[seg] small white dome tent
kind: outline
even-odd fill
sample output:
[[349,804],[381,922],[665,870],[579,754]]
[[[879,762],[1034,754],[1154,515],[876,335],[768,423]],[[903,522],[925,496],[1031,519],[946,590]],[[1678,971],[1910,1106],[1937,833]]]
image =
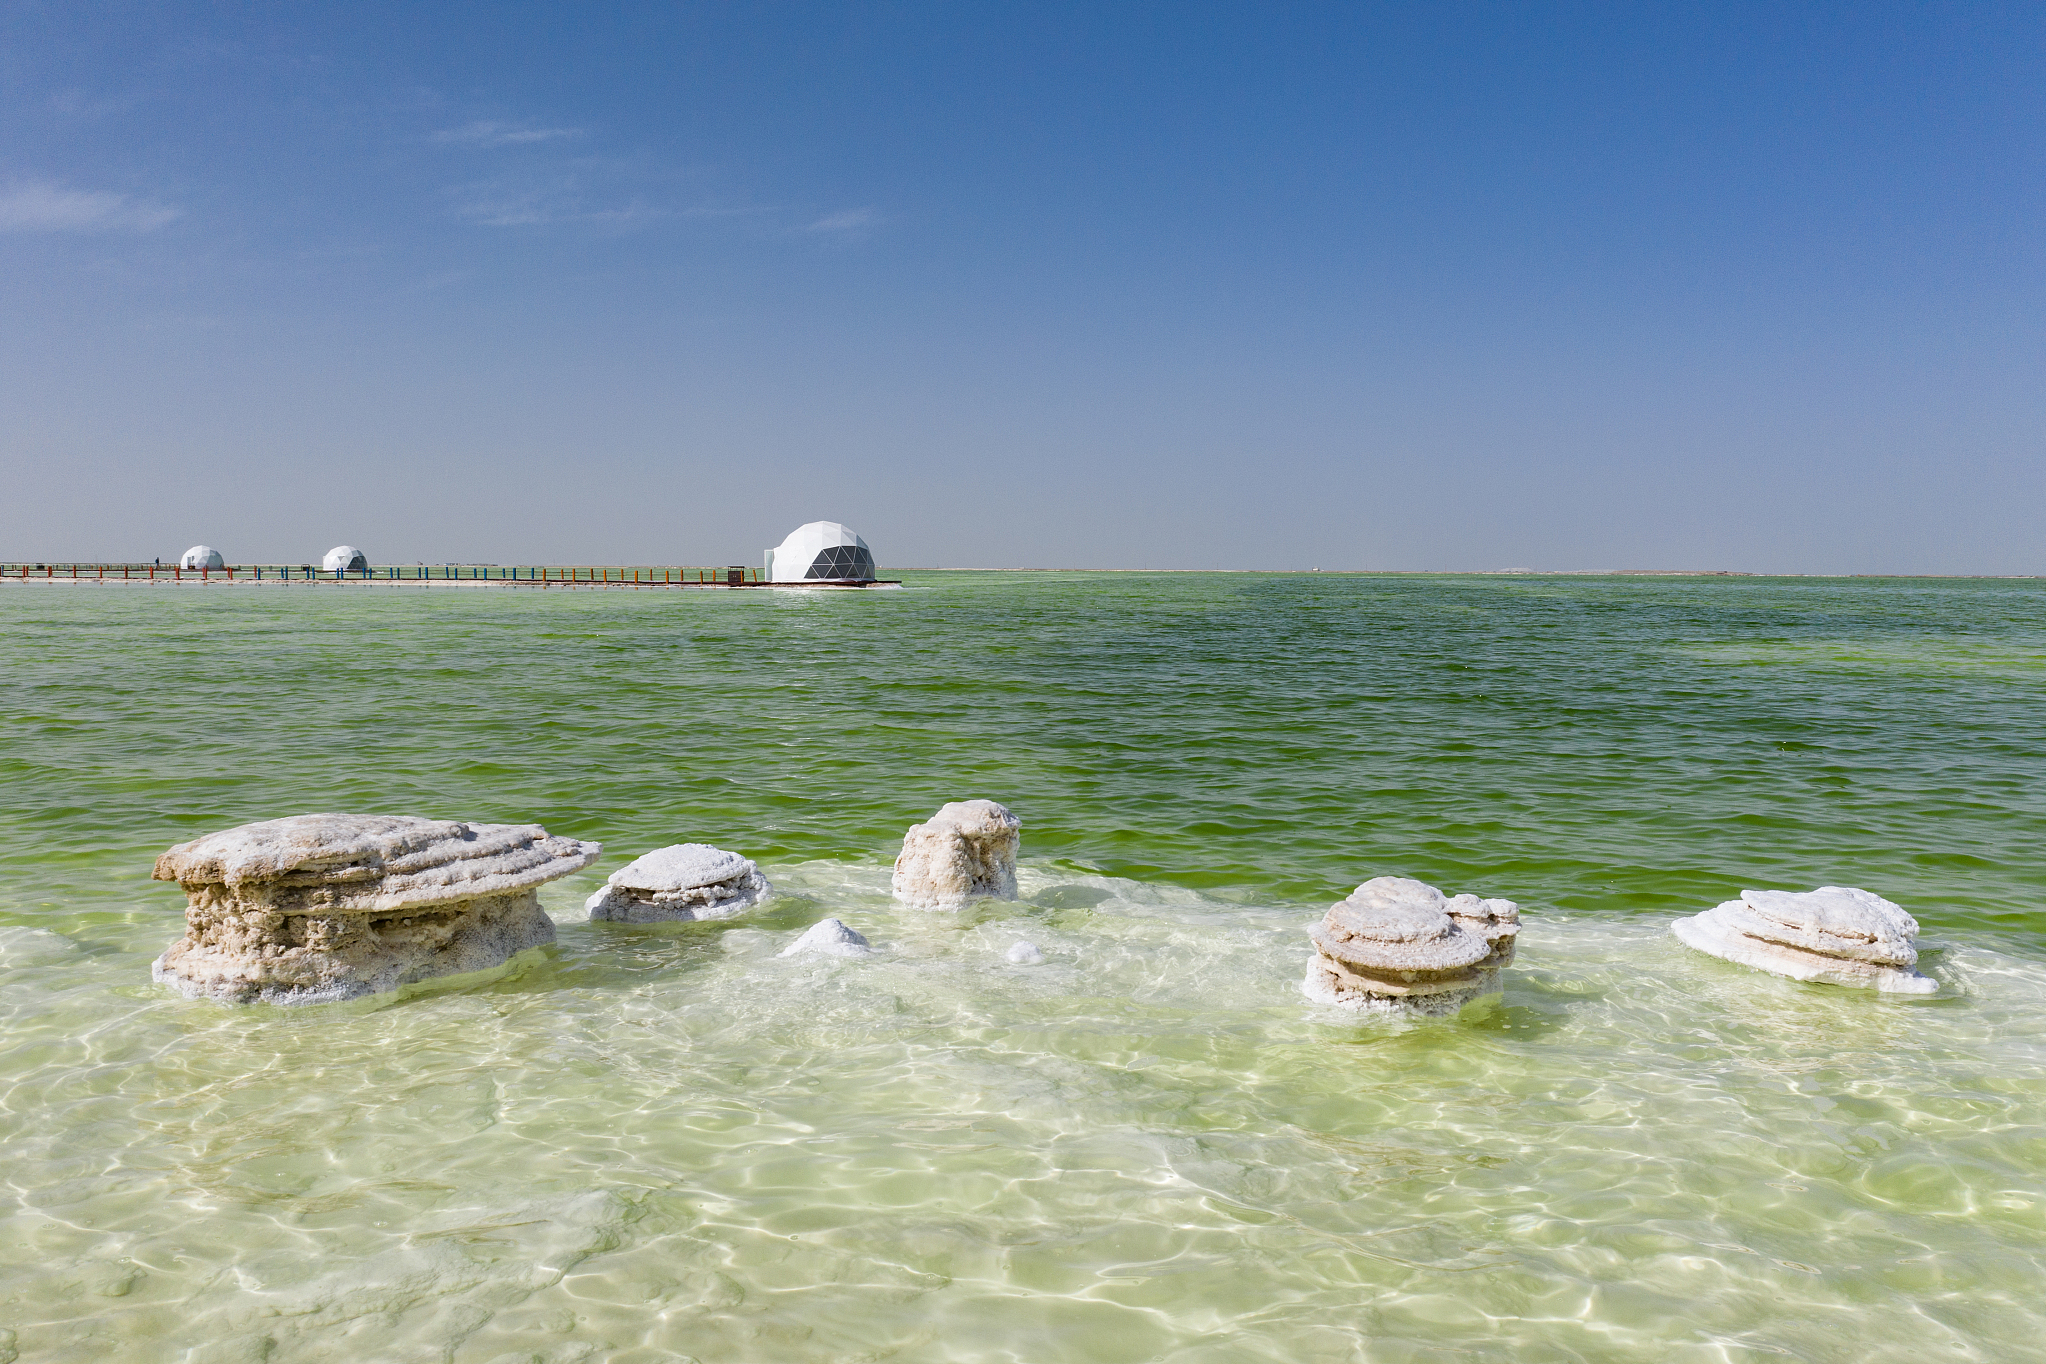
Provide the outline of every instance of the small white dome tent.
[[767,575],[770,582],[796,582],[826,580],[849,581],[874,581],[877,575],[874,555],[864,540],[844,524],[818,520],[799,527],[768,553]]
[[366,570],[369,566],[365,553],[352,545],[342,544],[327,551],[322,560],[322,570],[329,572],[341,571],[352,572]]
[[216,549],[208,545],[200,544],[187,549],[181,557],[180,567],[184,569],[201,569],[220,568],[224,566],[223,555]]

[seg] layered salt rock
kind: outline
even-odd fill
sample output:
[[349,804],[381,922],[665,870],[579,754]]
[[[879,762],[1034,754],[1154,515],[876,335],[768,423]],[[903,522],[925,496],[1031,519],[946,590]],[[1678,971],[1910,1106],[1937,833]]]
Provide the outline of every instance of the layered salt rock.
[[749,858],[703,844],[678,844],[650,852],[612,874],[605,885],[585,903],[591,920],[639,923],[727,918],[736,915],[767,897],[772,887]]
[[1904,993],[1932,993],[1939,983],[1915,970],[1917,922],[1899,906],[1871,892],[1856,888],[1828,886],[1805,892],[1743,890],[1739,898],[1673,924],[1672,932],[1689,947],[1730,961],[1794,979]]
[[244,825],[173,847],[158,858],[152,876],[178,882],[188,895],[187,932],[152,964],[153,978],[191,997],[277,1004],[326,1003],[389,990],[417,981],[492,968],[527,948],[554,942],[554,927],[538,904],[537,887],[589,865],[601,852],[600,844],[549,835],[537,825],[487,825],[399,816],[312,814]]
[[1511,960],[1518,929],[1518,907],[1512,902],[1461,895],[1449,900],[1435,887],[1408,878],[1382,877],[1368,881],[1330,908],[1322,922],[1309,930],[1318,951],[1309,963],[1302,989],[1314,1001],[1355,1009],[1446,1015],[1499,988],[1499,968]]
[[986,799],[945,804],[930,820],[909,828],[894,867],[891,885],[896,898],[921,908],[953,909],[977,898],[1013,900],[1017,897],[1015,865],[1020,845],[1021,820],[1004,806]]
[[827,918],[815,924],[779,955],[787,956],[811,952],[850,957],[866,955],[870,950],[868,939],[835,918]]
[[[1488,959],[1480,964],[1481,968],[1494,969],[1511,964],[1514,959],[1519,922],[1519,908],[1516,902],[1501,898],[1482,898],[1469,894],[1460,894],[1444,900],[1443,909],[1459,926],[1485,939],[1492,950]],[[1430,890],[1424,883],[1407,882]],[[1388,881],[1399,878],[1379,878]]]

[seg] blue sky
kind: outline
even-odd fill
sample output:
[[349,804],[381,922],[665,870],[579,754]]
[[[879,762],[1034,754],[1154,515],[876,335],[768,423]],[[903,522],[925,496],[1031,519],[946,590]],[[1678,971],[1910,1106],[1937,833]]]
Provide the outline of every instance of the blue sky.
[[0,558],[167,556],[200,539],[240,560],[295,561],[346,539],[381,561],[750,562],[800,520],[846,520],[892,565],[1339,568],[1670,567],[1822,572],[2046,572],[2045,9],[2014,5],[247,5],[4,4],[0,29]]

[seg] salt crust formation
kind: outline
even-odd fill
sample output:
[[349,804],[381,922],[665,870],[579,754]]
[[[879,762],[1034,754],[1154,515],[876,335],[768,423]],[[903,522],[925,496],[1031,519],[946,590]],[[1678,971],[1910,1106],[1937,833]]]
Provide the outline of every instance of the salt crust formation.
[[400,816],[313,814],[247,824],[173,847],[158,858],[152,876],[178,882],[188,896],[187,932],[152,964],[152,977],[191,997],[276,1004],[326,1003],[391,990],[408,983],[497,967],[521,950],[555,941],[554,926],[538,905],[537,886],[587,867],[601,852],[600,844],[550,836],[538,825],[486,825]]
[[970,800],[945,804],[929,821],[909,827],[894,867],[891,885],[894,895],[913,907],[955,910],[975,898],[1014,900],[1017,896],[1015,864],[1020,845],[1021,819],[1000,804],[987,800]]
[[752,861],[737,854],[702,844],[677,844],[650,852],[612,874],[605,885],[585,903],[591,920],[638,923],[730,918],[766,898],[772,887]]
[[810,952],[849,957],[863,956],[870,952],[868,940],[836,918],[827,918],[815,924],[779,955],[787,956]]
[[1317,948],[1301,987],[1310,1000],[1354,1009],[1446,1015],[1499,988],[1499,969],[1512,961],[1519,924],[1518,905],[1507,899],[1485,899],[1467,894],[1447,898],[1436,888],[1411,878],[1379,877],[1366,882],[1329,909],[1322,923],[1309,930]]
[[1917,923],[1902,907],[1859,888],[1824,886],[1809,892],[1743,890],[1740,896],[1703,913],[1676,921],[1671,929],[1684,944],[1714,956],[1790,978],[1903,993],[1932,993],[1939,983],[1915,971]]

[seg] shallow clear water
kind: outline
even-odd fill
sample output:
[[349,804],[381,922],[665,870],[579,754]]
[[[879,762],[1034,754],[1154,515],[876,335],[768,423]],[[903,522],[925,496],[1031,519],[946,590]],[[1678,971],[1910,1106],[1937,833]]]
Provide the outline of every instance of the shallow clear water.
[[[0,1360],[700,1361],[1971,1360],[2038,1358],[2046,1335],[2046,703],[2046,584],[1962,582],[922,574],[900,593],[810,595],[379,589],[0,588]],[[169,843],[250,819],[325,808],[529,821],[608,845],[598,866],[543,893],[562,940],[497,980],[344,1007],[239,1010],[177,1000],[148,982],[148,960],[181,930],[181,894],[146,875]],[[1319,1010],[1298,995],[1307,922],[1359,880],[1388,872],[1522,901],[1528,921],[1500,1003],[1451,1022],[1397,1026]],[[1740,887],[1864,884],[1917,914],[1942,995],[1904,1001],[1773,979],[1685,951],[1666,926]],[[1001,798],[1026,819],[1022,902],[942,916],[892,908],[886,871],[903,829],[948,798]],[[582,923],[580,900],[634,854],[686,838],[754,855],[783,893],[740,921],[647,928]],[[778,957],[781,945],[828,913],[883,947],[867,960]],[[1004,959],[1026,937],[1043,965]]]

